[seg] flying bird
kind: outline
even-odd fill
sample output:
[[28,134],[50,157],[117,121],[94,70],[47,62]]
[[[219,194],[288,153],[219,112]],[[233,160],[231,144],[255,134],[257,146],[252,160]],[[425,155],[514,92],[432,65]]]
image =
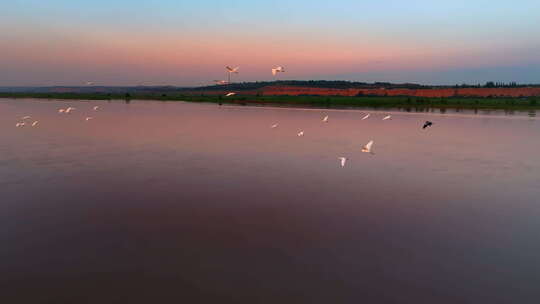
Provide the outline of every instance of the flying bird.
[[297,135],[299,137],[304,136],[304,131],[300,131]]
[[423,129],[427,129],[426,128],[431,126],[434,124],[430,121],[426,121],[423,126]]
[[239,71],[239,67],[231,68],[230,66],[226,66],[227,71],[230,73],[234,73],[238,74],[239,73],[238,69]]
[[370,117],[370,114],[368,114],[361,119],[364,120]]
[[20,127],[25,126],[25,123],[23,122],[18,122],[16,125],[16,127]]
[[346,163],[347,159],[346,157],[338,157],[339,161],[340,159],[341,167],[344,167]]
[[34,127],[38,124],[38,121],[34,121],[31,126]]
[[94,106],[93,109],[95,111],[97,111],[99,108],[99,106]]
[[362,146],[362,152],[374,154],[372,151],[372,147],[374,142],[372,139],[371,141],[367,143],[363,148]]
[[228,93],[224,96],[227,97],[228,97],[236,95],[236,93],[232,92]]
[[391,119],[391,115],[389,115],[385,116],[382,120],[384,121],[385,120]]
[[231,83],[231,74],[236,73],[234,74],[238,74],[239,67],[231,68],[230,66],[226,66],[226,70],[228,71],[228,82],[226,83]]
[[278,74],[276,73],[285,72],[284,68],[280,66],[279,66],[275,68],[272,68],[272,75],[275,76]]
[[25,116],[20,119],[24,120],[29,119],[32,117],[30,116]]
[[85,83],[85,84],[89,86],[94,84],[94,82],[89,81]]
[[269,127],[273,129],[278,127],[278,123],[271,125],[271,127]]
[[86,117],[85,120],[88,121],[94,118],[92,117]]
[[328,122],[329,118],[329,116],[328,115],[324,117],[322,121],[324,122]]
[[224,80],[214,80],[213,82],[217,85],[223,85],[228,84],[228,81]]
[[65,111],[65,113],[69,113],[77,108],[72,107],[68,107]]
[[59,108],[58,113],[63,113],[67,110],[63,109],[60,109]]

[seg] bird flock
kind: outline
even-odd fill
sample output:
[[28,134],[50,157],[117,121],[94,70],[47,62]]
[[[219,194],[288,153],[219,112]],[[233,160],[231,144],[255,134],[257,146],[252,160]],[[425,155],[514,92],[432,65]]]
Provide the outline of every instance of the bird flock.
[[[22,127],[29,125],[32,127],[36,127],[38,125],[39,121],[36,120],[31,123],[26,124],[33,117],[28,115],[20,118],[20,120],[15,125],[17,128]],[[376,155],[373,150],[374,140],[370,140],[368,143],[361,147],[360,151],[364,153],[368,153],[372,155]],[[64,115],[69,114],[76,110],[76,107],[70,107],[58,109],[58,113]],[[345,167],[348,158],[344,156],[341,156],[337,158],[341,167]],[[433,122],[429,121],[425,121],[421,128],[424,129],[433,126]],[[322,123],[329,123],[329,115],[325,115],[322,119]],[[298,137],[302,137],[306,134],[304,130],[298,130],[297,135]],[[382,121],[391,120],[393,116],[387,115],[382,118]],[[279,123],[275,123],[270,126],[271,129],[276,129],[279,125]],[[98,106],[91,107],[93,112],[97,111],[101,108]],[[85,119],[86,122],[93,120],[93,116],[87,116]],[[369,113],[360,119],[365,120],[371,117]],[[225,96],[232,96],[236,94],[232,91]]]
[[[21,117],[20,121],[16,123],[15,127],[23,127],[27,125],[27,123],[26,122],[31,119],[31,116],[24,116],[22,117]],[[29,124],[30,126],[35,127],[40,122],[38,121],[34,121],[30,124]]]
[[[233,68],[229,66],[224,67],[227,71],[229,76],[228,81],[222,80],[214,80],[215,83],[219,85],[230,84],[230,74],[239,74],[239,67]],[[374,140],[370,140],[368,143],[361,148],[361,152],[370,154],[374,156],[373,148]],[[279,73],[285,72],[285,70],[282,66],[278,66],[271,69],[272,76],[275,76]],[[341,167],[345,167],[345,165],[348,159],[347,157],[342,156],[337,158],[340,162]],[[424,129],[433,125],[433,123],[427,120],[422,127]],[[299,130],[297,134],[298,137],[302,137],[306,134],[304,130]],[[236,92],[228,92],[224,97],[231,97],[236,95]],[[382,121],[391,120],[393,116],[387,115],[382,118]],[[321,120],[325,123],[329,123],[329,116],[327,115]],[[368,113],[360,120],[366,120],[372,115]],[[277,123],[271,125],[270,128],[273,129],[277,128],[279,124]]]
[[[218,85],[223,85],[231,83],[230,78],[232,74],[238,74],[240,67],[234,67],[226,66],[225,68],[228,73],[229,81],[221,80],[213,80]],[[374,140],[371,140],[359,150],[364,153],[368,153],[372,155],[376,155],[373,151]],[[69,114],[76,110],[76,107],[59,108],[57,113],[64,114]],[[26,121],[32,117],[30,116],[23,116],[20,121],[16,123],[16,127],[23,127],[27,125]],[[275,76],[279,73],[286,72],[282,65],[271,69],[272,76]],[[341,156],[337,158],[341,167],[345,167],[348,158],[344,156]],[[425,129],[432,126],[434,122],[427,121],[423,124],[422,129]],[[306,134],[304,130],[300,130],[296,133],[298,137],[302,137]],[[391,120],[393,116],[387,115],[382,118],[382,121]],[[226,97],[236,96],[236,92],[228,92],[225,96]],[[329,122],[329,116],[325,115],[322,120],[322,122],[327,123]],[[276,129],[280,124],[275,123],[270,126],[271,129]],[[365,120],[370,118],[371,114],[367,113],[361,120]],[[38,125],[39,121],[35,121],[30,124],[30,126],[35,127]],[[93,106],[92,111],[99,111],[99,106]],[[93,119],[93,117],[89,116],[84,119],[88,122]],[[93,85],[93,82],[87,82],[86,85]]]
[[[370,140],[368,143],[361,147],[360,151],[364,153],[369,153],[367,154],[375,155],[373,150],[374,140]],[[349,157],[341,156],[337,158],[341,167],[345,167]],[[425,129],[433,125],[433,122],[427,121],[423,124],[422,129]],[[302,137],[306,134],[304,130],[299,130],[297,134],[298,137]],[[322,118],[322,122],[327,123],[329,122],[329,117],[330,116],[326,115]],[[391,120],[393,116],[387,115],[382,118],[382,121]],[[270,126],[271,130],[276,128],[280,125],[277,123],[275,123]],[[360,120],[366,120],[372,115],[368,113]]]
[[[32,127],[36,127],[38,125],[39,121],[36,120],[31,123],[26,123],[33,117],[28,115],[20,118],[20,119],[15,125],[17,128],[24,127],[28,125]],[[57,111],[59,114],[69,114],[73,113],[76,109],[75,107],[59,108]],[[94,111],[98,111],[100,108],[99,106],[95,106],[91,109]],[[85,118],[85,121],[89,121],[93,119],[93,117],[89,116]]]
[[[228,80],[213,80],[213,82],[217,85],[223,85],[230,84],[231,82],[231,74],[239,74],[239,71],[240,67],[236,67],[226,66],[225,68],[228,74]],[[281,66],[278,66],[271,69],[271,72],[273,76],[277,76],[279,72],[280,73],[284,73],[285,72],[285,68]],[[224,96],[226,97],[230,97],[236,95],[236,92],[229,92]]]

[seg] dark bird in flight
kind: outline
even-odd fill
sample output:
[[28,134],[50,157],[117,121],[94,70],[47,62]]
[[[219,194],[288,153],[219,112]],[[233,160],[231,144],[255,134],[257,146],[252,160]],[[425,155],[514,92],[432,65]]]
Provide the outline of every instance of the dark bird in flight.
[[427,129],[426,128],[431,126],[434,124],[430,121],[426,121],[423,126],[423,129]]

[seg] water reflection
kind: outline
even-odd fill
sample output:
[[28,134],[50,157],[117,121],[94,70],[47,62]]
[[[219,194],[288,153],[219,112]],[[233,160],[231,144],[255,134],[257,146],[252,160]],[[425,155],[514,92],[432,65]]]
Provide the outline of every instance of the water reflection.
[[[0,243],[7,244],[0,251],[0,284],[5,303],[105,303],[117,301],[133,303],[171,302],[294,303],[527,303],[537,299],[540,261],[537,233],[539,228],[538,183],[540,141],[538,123],[528,121],[534,111],[512,113],[505,117],[505,111],[452,111],[406,110],[286,109],[169,102],[119,101],[106,102],[9,100],[0,104],[0,184],[2,191]],[[39,128],[14,128],[15,121],[26,114],[40,121]],[[376,155],[365,155],[359,149],[373,138]],[[77,110],[71,115],[58,115],[58,107],[76,106]],[[101,105],[91,122],[83,121],[94,105]],[[338,156],[349,157],[346,168],[340,167]],[[426,119],[435,123],[424,131],[421,127]],[[301,139],[295,135],[300,127],[307,133]],[[385,114],[392,113],[392,120],[380,121]],[[321,123],[323,115],[331,116],[328,124]],[[365,112],[372,113],[369,119],[361,120]]]
[[505,115],[514,115],[515,113],[515,111],[510,109],[506,109],[508,110],[505,110]]

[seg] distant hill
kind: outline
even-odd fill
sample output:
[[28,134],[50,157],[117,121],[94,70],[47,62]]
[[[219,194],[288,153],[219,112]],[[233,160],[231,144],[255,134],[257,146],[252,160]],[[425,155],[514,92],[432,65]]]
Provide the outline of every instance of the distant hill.
[[409,83],[401,84],[395,84],[383,82],[367,83],[362,82],[313,80],[307,81],[287,80],[282,81],[260,82],[250,82],[234,83],[222,85],[212,85],[197,87],[156,86],[62,86],[40,87],[0,87],[0,92],[18,92],[41,93],[60,93],[64,92],[79,93],[110,93],[133,92],[172,92],[191,91],[234,90],[238,91],[249,90],[257,90],[265,87],[274,86],[291,86],[338,89],[357,88],[407,88],[411,89],[432,88],[429,86]]
[[467,84],[448,86],[434,86],[409,83],[398,84],[385,82],[366,83],[362,82],[315,80],[304,81],[294,80],[281,80],[268,82],[247,82],[197,87],[153,86],[63,86],[41,87],[0,87],[0,92],[7,93],[71,93],[94,94],[140,94],[159,95],[174,94],[197,95],[216,95],[231,91],[246,95],[309,95],[332,96],[356,96],[360,95],[387,96],[421,96],[428,97],[475,96],[487,97],[508,96],[537,96],[536,88],[540,88],[539,84],[525,84],[488,82],[482,85],[473,85]]

